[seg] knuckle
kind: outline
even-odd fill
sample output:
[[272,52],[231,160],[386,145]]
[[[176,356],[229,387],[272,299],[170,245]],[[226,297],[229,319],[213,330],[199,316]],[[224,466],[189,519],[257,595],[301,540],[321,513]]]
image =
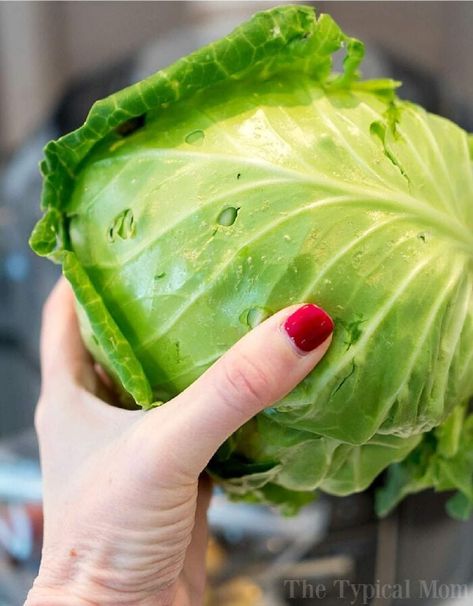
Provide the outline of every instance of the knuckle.
[[245,413],[249,411],[262,409],[271,400],[271,382],[267,373],[262,369],[260,365],[241,354],[236,358],[229,358],[223,361],[222,370],[223,379],[221,383],[221,387],[220,394],[225,401],[240,409]]

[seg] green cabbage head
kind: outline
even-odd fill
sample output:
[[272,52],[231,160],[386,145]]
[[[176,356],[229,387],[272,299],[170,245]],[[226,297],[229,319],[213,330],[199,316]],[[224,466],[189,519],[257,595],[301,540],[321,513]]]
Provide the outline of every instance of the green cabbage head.
[[[388,482],[377,498],[380,513],[387,513],[403,495],[428,487],[459,491],[449,505],[452,514],[466,518],[473,505],[473,433],[467,402],[473,391],[473,179],[471,138],[460,127],[396,96],[396,81],[360,79],[358,68],[363,56],[363,43],[345,35],[331,17],[304,6],[285,6],[261,12],[228,35],[138,83],[94,104],[83,127],[45,146],[43,216],[30,237],[33,250],[60,263],[75,292],[84,340],[95,357],[112,375],[130,404],[150,408],[180,393],[246,332],[268,315],[294,302],[317,302],[333,316],[336,326],[332,347],[320,366],[283,400],[254,418],[226,442],[209,465],[210,472],[234,498],[278,504],[290,512],[311,498],[315,488],[339,496],[363,490],[388,466]],[[340,49],[346,51],[342,74],[333,73],[331,56]]]

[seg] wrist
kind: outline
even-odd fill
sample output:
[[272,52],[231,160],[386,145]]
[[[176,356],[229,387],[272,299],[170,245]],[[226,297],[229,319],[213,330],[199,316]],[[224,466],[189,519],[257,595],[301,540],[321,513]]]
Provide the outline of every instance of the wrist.
[[98,604],[90,601],[84,600],[70,592],[66,587],[60,588],[37,587],[33,586],[29,592],[25,602],[24,606],[98,606]]
[[52,584],[45,582],[40,574],[35,580],[34,583],[27,596],[24,606],[98,606],[98,602],[87,599],[78,594],[71,583],[63,582]]
[[51,581],[48,575],[44,575],[40,572],[27,596],[24,606],[148,606],[171,606],[174,592],[170,589],[151,595],[144,595],[140,592],[121,592],[105,586],[98,586],[94,583],[83,580],[61,580]]
[[136,575],[136,567],[132,567],[133,562],[119,561],[110,545],[101,543],[76,540],[73,547],[69,544],[53,548],[44,546],[39,572],[28,595],[24,606],[172,606],[177,579],[164,574],[144,574]]

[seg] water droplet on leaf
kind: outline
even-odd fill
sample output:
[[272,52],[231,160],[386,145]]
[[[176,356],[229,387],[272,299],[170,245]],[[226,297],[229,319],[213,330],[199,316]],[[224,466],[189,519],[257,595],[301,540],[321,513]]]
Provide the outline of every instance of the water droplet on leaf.
[[243,312],[240,316],[240,322],[245,325],[252,329],[269,317],[271,314],[270,310],[267,308],[259,306],[255,306],[248,309]]
[[204,131],[200,129],[197,129],[187,134],[185,138],[185,142],[188,144],[193,145],[202,145],[203,141],[204,141],[205,135]]
[[232,226],[235,221],[238,215],[240,208],[234,207],[227,207],[221,211],[217,219],[217,224],[224,226]]

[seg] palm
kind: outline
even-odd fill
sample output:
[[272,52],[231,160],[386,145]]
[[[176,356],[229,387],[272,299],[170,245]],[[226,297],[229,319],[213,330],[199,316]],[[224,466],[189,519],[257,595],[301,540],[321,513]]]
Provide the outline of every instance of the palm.
[[[46,414],[39,413],[37,421],[41,432],[42,425],[48,425],[47,438],[41,444],[45,490],[45,519],[55,521],[54,526],[45,528],[45,544],[59,544],[67,526],[75,528],[63,545],[63,560],[71,565],[85,551],[94,550],[106,565],[107,575],[98,580],[106,589],[138,599],[167,587],[170,598],[175,591],[175,604],[195,604],[203,590],[205,552],[207,531],[206,512],[211,492],[210,482],[205,477],[198,482],[182,473],[158,441],[150,443],[146,428],[146,413],[139,411],[126,411],[109,406],[81,387],[75,385],[69,398],[81,405],[64,406],[63,397],[53,406],[50,402]],[[57,523],[70,508],[71,502],[78,505],[70,511],[75,523],[66,518],[61,525]],[[163,428],[167,422],[167,415],[164,410],[153,412],[162,416]],[[98,388],[89,381],[95,381],[91,369],[86,376],[90,387]],[[107,553],[113,545],[113,562],[109,561]],[[107,520],[101,514],[105,506],[108,510]],[[47,564],[49,555],[46,550],[43,559]]]

